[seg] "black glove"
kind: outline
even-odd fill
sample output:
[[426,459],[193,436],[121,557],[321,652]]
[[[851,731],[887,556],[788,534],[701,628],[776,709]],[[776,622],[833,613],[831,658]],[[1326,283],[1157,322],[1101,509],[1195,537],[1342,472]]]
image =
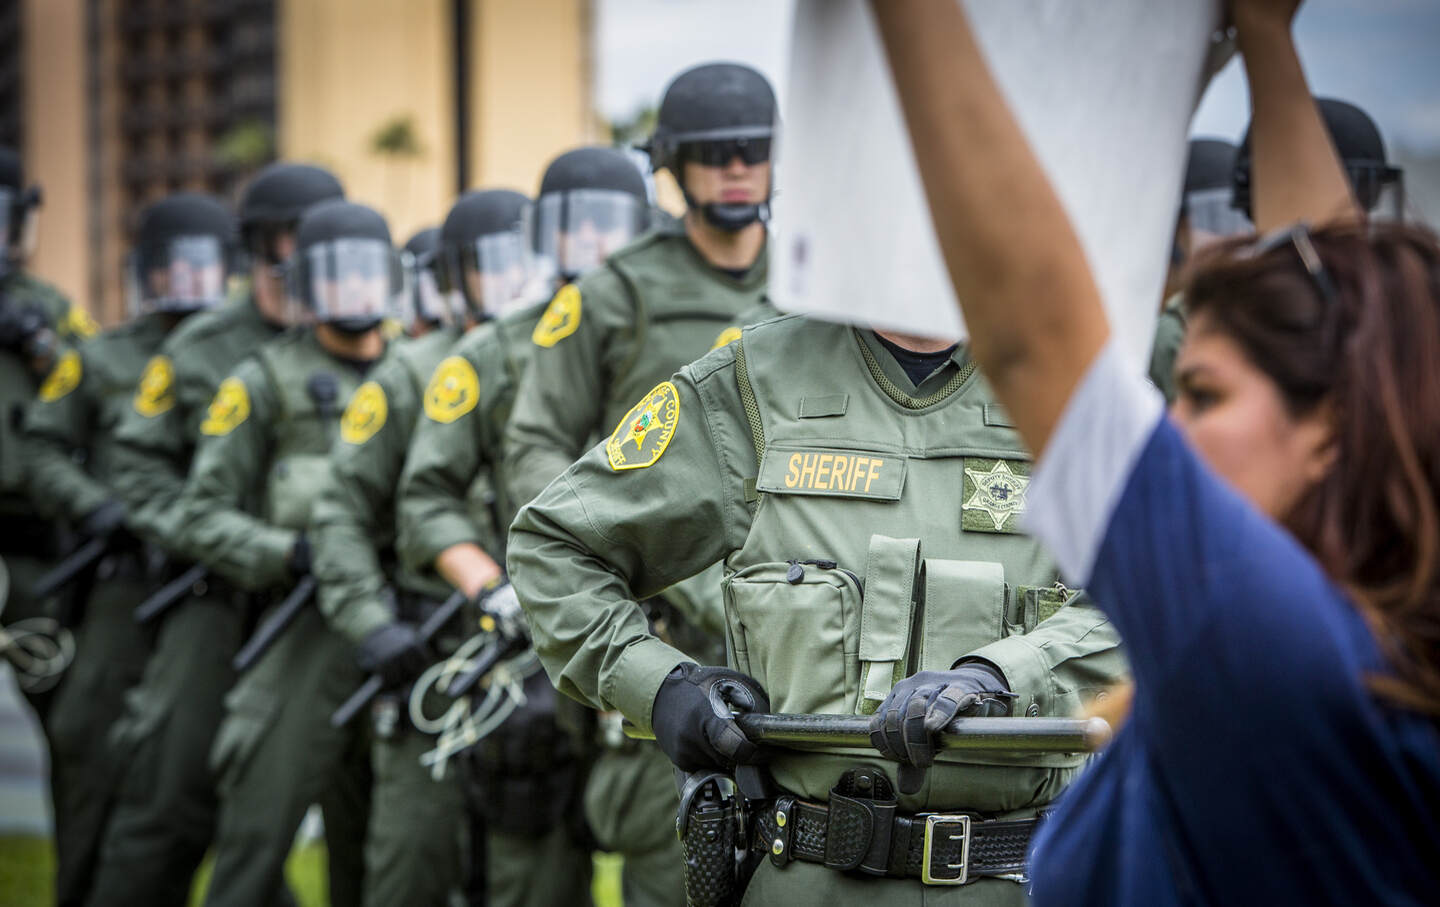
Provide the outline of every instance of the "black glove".
[[702,667],[694,663],[684,663],[667,675],[655,697],[652,713],[652,724],[658,745],[676,766],[684,771],[719,770],[729,772],[738,764],[758,761],[760,749],[748,740],[733,719],[732,709],[743,712],[770,711],[768,696],[758,682],[743,673],[720,667]]
[[309,575],[312,571],[311,547],[305,532],[301,531],[297,536],[295,541],[287,558],[287,567],[293,577],[297,578]]
[[109,538],[125,527],[127,511],[123,503],[117,499],[109,498],[92,510],[83,518],[79,527],[81,534],[91,539],[102,538]]
[[361,643],[356,654],[357,665],[367,674],[379,674],[388,686],[395,686],[421,675],[434,660],[414,627],[406,623],[396,622],[383,625],[370,632]]
[[937,733],[956,717],[995,717],[1009,715],[1009,699],[1014,697],[1001,673],[985,663],[969,662],[947,671],[926,671],[917,673],[898,682],[872,717],[869,726],[871,744],[883,755],[901,763],[898,778],[900,790],[907,794],[916,793],[923,784],[925,771],[934,761],[938,747]]

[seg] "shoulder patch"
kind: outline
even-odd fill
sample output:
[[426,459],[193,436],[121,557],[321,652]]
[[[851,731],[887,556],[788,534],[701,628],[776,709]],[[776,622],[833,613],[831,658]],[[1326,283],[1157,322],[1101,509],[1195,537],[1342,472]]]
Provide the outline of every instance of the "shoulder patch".
[[72,303],[68,308],[64,322],[62,326],[64,332],[72,336],[87,338],[94,336],[99,330],[99,326],[86,310]]
[[384,426],[388,413],[388,403],[383,387],[375,381],[366,381],[359,386],[350,399],[341,420],[341,437],[347,444],[360,445],[368,441]]
[[976,458],[967,456],[964,461],[964,473],[962,493],[962,530],[995,533],[1020,533],[1019,520],[1024,511],[1031,470],[1030,464],[1024,460]]
[[83,370],[81,357],[76,350],[66,350],[56,363],[40,387],[38,394],[41,402],[54,402],[71,393],[78,385],[81,379]]
[[572,283],[561,288],[555,295],[543,313],[532,334],[532,342],[539,347],[549,348],[574,333],[580,324],[582,304],[580,290]]
[[737,326],[732,326],[727,328],[719,334],[711,348],[712,350],[721,348],[739,339],[742,334],[741,328]]
[[447,425],[474,409],[478,402],[479,392],[478,376],[470,362],[462,356],[450,356],[441,362],[432,376],[425,392],[424,409],[427,416],[437,422]]
[[216,394],[209,407],[206,418],[200,426],[200,431],[207,436],[224,436],[244,422],[250,413],[250,403],[247,389],[243,381],[236,377],[228,377],[220,384]]
[[133,401],[133,409],[141,415],[151,419],[171,409],[175,405],[173,363],[169,357],[164,355],[155,355],[147,362],[139,382]]
[[680,409],[680,399],[674,383],[667,381],[656,386],[621,419],[605,446],[607,457],[612,469],[616,471],[649,467],[657,462],[668,446],[677,427]]

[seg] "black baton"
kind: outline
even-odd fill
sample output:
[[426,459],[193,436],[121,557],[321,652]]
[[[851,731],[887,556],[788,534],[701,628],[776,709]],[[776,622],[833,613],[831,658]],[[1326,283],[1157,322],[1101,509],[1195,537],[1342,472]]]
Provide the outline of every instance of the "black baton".
[[[1086,719],[1045,718],[962,718],[953,719],[939,734],[940,749],[950,751],[971,751],[1016,754],[1045,754],[1093,752],[1108,742],[1112,732],[1107,722],[1097,717]],[[741,713],[733,718],[750,741],[763,745],[794,748],[870,748],[869,717],[839,714],[799,714]],[[654,739],[652,734],[643,733],[627,722],[624,733],[633,739]]]
[[[337,728],[347,725],[385,686],[380,674],[372,674],[330,717],[331,726]],[[468,601],[462,592],[456,591],[440,605],[418,629],[417,634],[422,643],[428,643]]]
[[32,587],[31,594],[35,599],[43,599],[75,580],[88,568],[104,556],[109,548],[109,540],[104,537],[97,537],[89,540],[68,555],[53,569],[41,577]]
[[254,634],[237,653],[232,662],[232,666],[237,673],[244,673],[259,659],[295,619],[316,592],[316,580],[311,574],[300,579],[294,589],[282,602],[261,624]]
[[134,620],[139,624],[147,624],[159,617],[180,601],[195,584],[204,580],[208,575],[208,570],[204,564],[197,563],[174,579],[166,583],[139,605],[134,613]]

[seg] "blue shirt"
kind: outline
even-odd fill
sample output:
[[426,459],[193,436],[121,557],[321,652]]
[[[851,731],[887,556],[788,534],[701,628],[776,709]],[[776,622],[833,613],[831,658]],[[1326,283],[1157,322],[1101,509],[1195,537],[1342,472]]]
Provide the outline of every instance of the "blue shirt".
[[1087,588],[1121,631],[1137,682],[1133,713],[1110,747],[1064,795],[1033,843],[1031,862],[1034,904],[1158,905],[1175,903],[1392,905],[1440,902],[1440,735],[1434,720],[1391,707],[1366,687],[1366,677],[1387,671],[1384,656],[1361,616],[1297,541],[1210,473],[1166,419],[1159,418],[1142,438],[1114,495],[1090,565]]

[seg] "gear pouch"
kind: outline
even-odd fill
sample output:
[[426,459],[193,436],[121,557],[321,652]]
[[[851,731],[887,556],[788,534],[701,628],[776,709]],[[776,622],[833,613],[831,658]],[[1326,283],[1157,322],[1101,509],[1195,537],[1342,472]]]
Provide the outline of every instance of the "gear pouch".
[[813,559],[759,564],[733,574],[724,582],[728,648],[732,666],[758,680],[767,692],[773,711],[789,713],[849,713],[858,695],[861,583],[858,575],[829,560]]
[[864,600],[862,606],[859,652],[861,679],[861,692],[855,711],[860,714],[872,714],[885,699],[894,683],[906,676],[920,566],[920,541],[916,539],[895,539],[874,534],[870,540],[867,556]]
[[920,656],[917,670],[949,670],[955,661],[969,653],[1006,635],[1007,589],[1002,565],[995,562],[928,559],[924,562],[923,579],[924,605],[920,622]]

